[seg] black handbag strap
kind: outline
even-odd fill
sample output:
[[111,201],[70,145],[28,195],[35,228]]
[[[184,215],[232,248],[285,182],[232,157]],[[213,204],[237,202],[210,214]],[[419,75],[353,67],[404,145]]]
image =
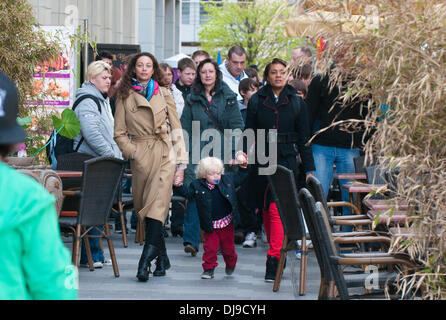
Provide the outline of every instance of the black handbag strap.
[[[92,99],[96,104],[98,108],[99,113],[101,113],[101,105],[99,100],[96,96],[89,94],[78,97],[77,99],[76,99],[72,107],[73,112],[80,103],[81,102],[86,99]],[[78,152],[78,151],[84,140],[84,138],[82,135],[81,138],[79,142],[74,150],[74,152]]]
[[208,117],[212,120],[217,128],[218,129],[223,133],[224,133],[224,128],[219,124],[217,120],[212,114],[209,109],[209,107],[204,107],[204,111]]

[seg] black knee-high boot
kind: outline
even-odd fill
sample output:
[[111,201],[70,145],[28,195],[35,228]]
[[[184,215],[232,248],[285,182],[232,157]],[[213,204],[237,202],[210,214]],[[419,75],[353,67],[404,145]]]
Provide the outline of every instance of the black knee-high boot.
[[163,236],[160,240],[160,252],[157,258],[156,263],[156,268],[154,272],[153,273],[154,276],[165,276],[167,270],[171,267],[169,259],[167,255],[167,249],[166,251],[165,240]]
[[139,281],[148,281],[149,276],[151,261],[159,255],[160,251],[160,239],[162,235],[162,224],[160,221],[148,218],[146,220],[146,227],[145,242],[142,254],[140,258],[138,266],[137,277]]

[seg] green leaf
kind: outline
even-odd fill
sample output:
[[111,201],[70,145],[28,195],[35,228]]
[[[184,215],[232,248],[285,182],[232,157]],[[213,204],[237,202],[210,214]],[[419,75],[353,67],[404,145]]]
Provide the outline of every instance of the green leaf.
[[65,109],[62,113],[61,118],[53,115],[52,118],[54,127],[61,135],[66,137],[72,139],[78,135],[80,131],[81,127],[80,123],[76,115],[73,110],[69,109]]
[[57,115],[52,115],[52,119],[54,128],[56,131],[60,130],[63,124],[61,119],[56,116]]
[[395,207],[392,207],[390,210],[390,212],[388,216],[389,216],[390,219],[394,214],[395,210]]
[[60,134],[68,138],[72,139],[78,135],[80,133],[81,125],[76,115],[73,110],[69,109],[65,109],[62,113],[62,121],[65,127],[61,130]]
[[379,220],[380,216],[380,213],[379,213],[375,216],[373,224],[374,226],[378,225]]

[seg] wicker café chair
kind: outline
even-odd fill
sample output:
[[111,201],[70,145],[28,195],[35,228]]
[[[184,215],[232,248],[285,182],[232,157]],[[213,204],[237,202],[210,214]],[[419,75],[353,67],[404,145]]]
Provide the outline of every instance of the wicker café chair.
[[[356,219],[367,219],[367,215],[360,215],[360,211],[358,207],[351,203],[346,201],[327,202],[327,201],[324,195],[323,187],[319,180],[315,176],[310,176],[307,180],[306,186],[313,196],[316,201],[320,201],[323,204],[326,211],[329,211],[329,208],[334,207],[349,207],[355,215],[349,216],[347,220]],[[335,220],[343,220],[347,217],[337,216],[330,217]],[[336,221],[332,222],[336,224]]]
[[[307,181],[307,188],[313,197],[315,202],[320,202],[324,207],[324,211],[327,215],[327,218],[334,233],[334,225],[343,226],[351,226],[357,231],[347,232],[338,232],[332,234],[336,237],[371,236],[382,235],[382,232],[374,231],[370,229],[374,221],[367,215],[358,215],[359,211],[357,207],[349,202],[339,201],[341,202],[327,202],[324,196],[322,184],[312,175]],[[370,248],[372,246],[376,249],[383,249],[387,250],[387,243],[379,242],[374,245],[361,243],[352,244],[352,246],[348,245],[343,246],[340,250],[357,250],[364,251],[365,247]],[[343,206],[345,205],[349,206],[355,214],[348,216],[334,216],[330,214],[329,208],[332,206]]]
[[[311,194],[305,187],[299,191],[299,200],[302,206],[303,211],[312,239],[321,274],[321,280],[319,292],[319,299],[323,300],[328,299],[341,299],[343,300],[355,298],[383,298],[382,288],[394,282],[397,276],[397,272],[380,270],[376,275],[365,272],[350,274],[344,272],[345,266],[358,265],[385,265],[389,266],[396,265],[409,267],[413,267],[416,265],[404,255],[400,254],[390,254],[386,252],[359,253],[347,254],[339,254],[338,243],[348,243],[387,242],[390,240],[386,237],[375,237],[371,236],[357,237],[334,237],[331,231],[331,227],[324,206],[319,202],[315,203]],[[366,294],[354,295],[349,294],[349,288],[364,288],[371,290],[366,284],[372,284],[374,290],[376,286],[382,290],[367,291]],[[369,283],[369,279],[373,279],[373,283]]]
[[[86,153],[74,152],[72,153],[64,154],[57,157],[57,170],[78,171],[83,171],[84,167],[84,162],[95,157]],[[78,178],[62,178],[62,181],[64,190],[74,190],[80,188],[82,179]]]
[[[124,170],[125,162],[116,158],[106,157],[99,157],[85,161],[83,171],[82,182],[80,191],[64,191],[65,195],[70,196],[76,196],[80,198],[80,204],[77,216],[65,216],[61,215],[59,222],[62,230],[68,228],[73,232],[73,252],[72,257],[74,266],[78,266],[79,258],[80,241],[84,238],[90,270],[94,270],[92,258],[88,238],[93,237],[105,238],[107,241],[113,266],[115,276],[120,277],[112,240],[110,236],[110,230],[108,221],[112,206],[116,196],[122,177]],[[98,236],[92,236],[87,233],[94,228],[100,233]],[[97,227],[102,227],[102,230]]]
[[[394,266],[414,270],[418,265],[410,259],[408,255],[399,253],[376,252],[353,254],[339,254],[337,249],[334,243],[329,224],[323,207],[320,203],[316,203],[316,216],[319,221],[321,226],[322,246],[325,253],[329,258],[329,266],[334,277],[334,282],[340,299],[345,300],[355,298],[371,298],[375,296],[379,298],[383,297],[381,292],[372,290],[368,285],[372,285],[366,280],[370,277],[369,273],[349,275],[350,279],[346,278],[343,271],[343,267],[352,265],[375,266],[382,265],[387,266],[387,270],[381,270],[373,276],[377,277],[374,286],[378,289],[383,289],[387,286],[391,286],[397,280],[398,274]],[[364,287],[370,291],[360,295],[350,295],[348,288],[357,287]],[[366,242],[375,242],[374,237],[363,237],[372,239]],[[329,292],[337,292],[329,288]]]
[[[327,212],[330,223],[331,226],[337,225],[341,225],[357,227],[361,228],[364,226],[369,226],[373,223],[367,215],[360,215],[360,210],[353,204],[349,202],[345,201],[327,202],[324,194],[323,187],[319,180],[315,176],[310,176],[307,180],[306,186],[314,198],[316,202],[320,202],[324,205],[325,212]],[[343,206],[349,207],[354,214],[350,216],[332,216],[330,213],[329,208],[334,207],[345,207]]]
[[385,169],[378,165],[375,165],[371,166],[367,166],[365,169],[368,183],[371,184],[387,184],[386,178],[385,175]]
[[360,156],[353,159],[355,170],[356,173],[365,173],[365,156]]
[[299,295],[303,296],[306,291],[306,272],[307,262],[306,233],[301,211],[297,197],[297,188],[293,172],[278,164],[276,172],[268,177],[273,197],[273,201],[276,203],[283,227],[285,233],[277,271],[273,288],[274,292],[278,291],[280,284],[288,251],[296,251],[297,247],[297,240],[301,240],[301,255],[300,268],[299,291]]

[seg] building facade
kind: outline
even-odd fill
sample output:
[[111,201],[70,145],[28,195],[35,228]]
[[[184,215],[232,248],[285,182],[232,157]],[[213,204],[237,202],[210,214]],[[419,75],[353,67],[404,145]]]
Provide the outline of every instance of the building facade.
[[180,37],[181,15],[181,0],[29,0],[33,7],[38,23],[44,26],[83,26],[84,19],[88,19],[88,29],[93,41],[97,43],[118,44],[139,44],[142,51],[148,51],[152,53],[161,61],[180,52],[181,46]]

